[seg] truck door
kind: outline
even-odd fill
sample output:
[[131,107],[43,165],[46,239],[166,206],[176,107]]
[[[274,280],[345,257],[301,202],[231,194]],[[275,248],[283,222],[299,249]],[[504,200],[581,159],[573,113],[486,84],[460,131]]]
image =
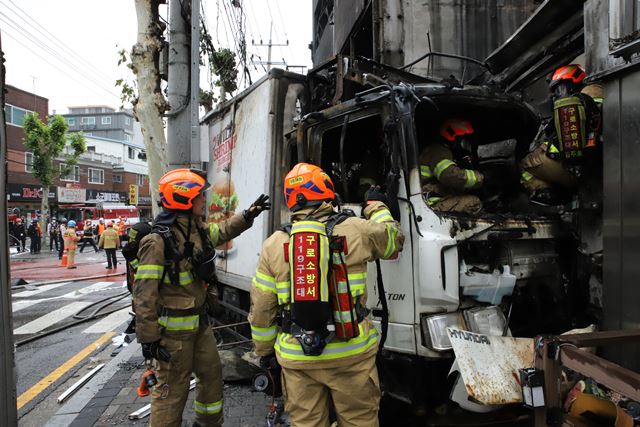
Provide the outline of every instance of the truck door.
[[[325,172],[329,174],[342,201],[343,208],[349,208],[360,214],[365,193],[371,185],[385,186],[388,174],[392,167],[390,135],[385,132],[385,122],[387,115],[384,109],[370,108],[340,116],[320,124],[311,129],[310,158],[312,162],[321,166]],[[395,260],[381,260],[385,291],[389,308],[389,322],[388,335],[385,348],[408,353],[415,353],[413,274],[412,268],[410,239],[408,237],[404,252]],[[374,321],[378,326],[380,318],[380,303],[377,291],[376,280],[377,276],[375,263],[369,263],[367,277],[368,307],[374,310]],[[409,225],[410,221],[407,210],[402,210],[399,214],[399,220],[404,234],[409,237]],[[400,196],[405,197],[404,184],[400,183]]]

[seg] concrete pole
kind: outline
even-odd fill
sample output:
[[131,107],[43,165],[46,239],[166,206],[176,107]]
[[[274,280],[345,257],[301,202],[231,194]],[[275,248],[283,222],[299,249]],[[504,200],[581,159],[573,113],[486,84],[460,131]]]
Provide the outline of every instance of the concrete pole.
[[[168,99],[170,106],[170,110],[167,114],[168,118],[167,127],[167,150],[168,170],[184,167],[190,167],[191,147],[191,132],[190,87],[189,81],[190,67],[190,44],[188,34],[189,27],[188,23],[189,15],[183,15],[181,0],[169,0],[169,7],[170,32],[169,49],[168,78]],[[187,13],[189,1],[182,0]]]
[[[6,158],[7,150],[6,127],[4,111],[0,111],[0,213],[2,217],[0,224],[0,362],[0,425],[9,426],[17,426],[16,392],[14,368],[14,348],[12,330],[12,319],[11,292],[9,266],[9,255],[7,221],[6,176]],[[5,79],[4,54],[1,48],[1,38],[0,41],[0,104],[3,108],[5,104],[4,93]]]
[[200,0],[191,0],[191,50],[190,109],[190,162],[192,167],[198,168],[202,168],[200,146],[199,100],[200,78],[199,79],[200,56]]

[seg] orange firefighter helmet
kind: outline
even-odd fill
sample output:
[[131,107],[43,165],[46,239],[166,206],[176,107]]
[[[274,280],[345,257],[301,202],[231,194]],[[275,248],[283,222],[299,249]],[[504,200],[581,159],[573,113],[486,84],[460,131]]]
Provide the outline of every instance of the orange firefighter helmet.
[[195,169],[190,169],[182,168],[173,170],[163,175],[159,181],[159,194],[162,205],[167,209],[178,210],[188,210],[192,208],[192,200],[209,187],[209,183],[205,179],[205,172]]
[[569,81],[574,84],[581,84],[586,77],[586,73],[584,69],[581,65],[577,64],[569,64],[571,65],[562,66],[555,70],[550,83],[550,87],[553,87],[558,84],[564,81]]
[[293,168],[286,176],[284,180],[284,194],[287,206],[293,210],[302,208],[306,206],[316,205],[320,202],[333,200],[335,197],[335,192],[333,184],[330,178],[320,167],[306,163],[298,163]]
[[445,121],[442,125],[440,129],[440,135],[448,141],[451,142],[455,141],[456,137],[474,134],[474,129],[470,122],[467,120],[459,118],[453,118]]

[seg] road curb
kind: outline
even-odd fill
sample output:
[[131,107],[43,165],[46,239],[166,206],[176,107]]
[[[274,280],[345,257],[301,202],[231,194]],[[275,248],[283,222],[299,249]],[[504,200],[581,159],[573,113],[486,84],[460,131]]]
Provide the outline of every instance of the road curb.
[[66,282],[75,282],[79,281],[96,279],[113,277],[125,275],[127,271],[121,271],[123,272],[114,273],[89,276],[77,277],[65,279],[57,279],[49,281],[37,282],[29,283],[26,285],[22,285],[10,288],[13,290],[17,290],[25,288],[27,286],[39,286],[59,283]]
[[134,355],[140,353],[140,345],[136,342],[131,343],[116,356],[94,377],[63,405],[49,421],[45,425],[45,427],[67,427],[75,420],[82,410],[113,376],[120,368],[120,364],[127,361]]

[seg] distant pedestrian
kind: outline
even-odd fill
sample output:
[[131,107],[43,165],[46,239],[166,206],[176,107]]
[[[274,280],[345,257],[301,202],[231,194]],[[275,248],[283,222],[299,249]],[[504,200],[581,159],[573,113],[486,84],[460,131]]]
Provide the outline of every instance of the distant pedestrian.
[[119,246],[119,238],[117,232],[113,227],[113,223],[110,221],[107,222],[107,227],[101,235],[98,245],[100,248],[104,248],[106,253],[107,259],[107,265],[106,269],[117,268],[117,263],[116,250]]
[[73,269],[77,268],[74,263],[77,246],[78,237],[77,237],[75,228],[76,224],[74,220],[68,220],[68,226],[64,234],[64,248],[67,252],[67,269]]
[[93,238],[93,231],[94,229],[91,221],[87,220],[83,229],[82,245],[80,248],[79,252],[82,253],[85,247],[88,243],[94,248],[95,252],[98,252],[98,247],[97,247]]
[[121,244],[126,238],[126,223],[127,219],[125,217],[121,216],[119,219],[118,229],[117,232],[119,240]]
[[67,222],[66,218],[62,218],[59,227],[58,238],[59,246],[59,250],[58,254],[60,259],[62,258],[64,250],[64,237],[66,230],[66,226]]
[[20,246],[19,250],[22,252],[26,251],[26,241],[27,233],[24,222],[20,217],[15,220],[14,230],[15,236],[20,242]]
[[53,250],[53,246],[55,245],[56,251],[59,251],[59,225],[55,219],[49,223],[48,229],[50,250],[51,251]]
[[105,225],[104,218],[100,218],[99,221],[97,228],[97,232],[98,238],[101,236],[105,229]]
[[36,221],[32,221],[27,230],[27,234],[30,239],[30,254],[34,254],[38,253],[39,241],[40,237],[38,231],[38,224]]
[[44,234],[40,223],[38,217],[36,220],[36,243],[35,254],[39,254],[41,250],[42,242]]

